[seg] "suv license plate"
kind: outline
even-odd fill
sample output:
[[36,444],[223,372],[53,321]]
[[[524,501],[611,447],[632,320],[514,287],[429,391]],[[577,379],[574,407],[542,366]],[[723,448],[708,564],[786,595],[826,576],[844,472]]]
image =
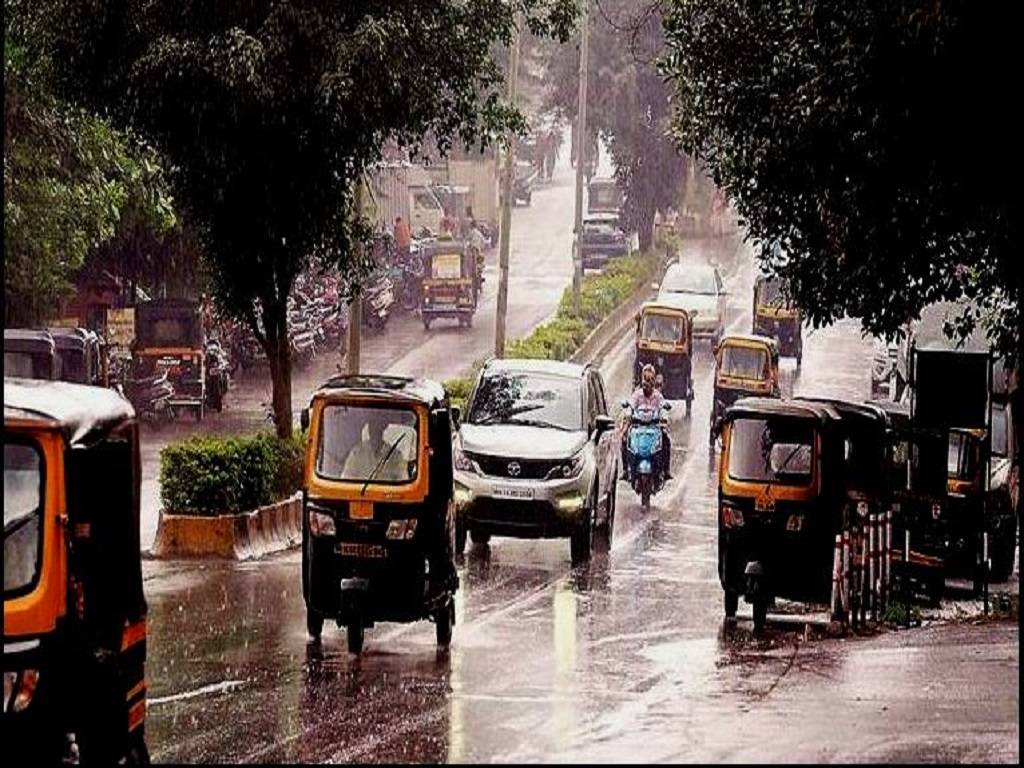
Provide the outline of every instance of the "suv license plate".
[[503,486],[497,485],[492,487],[492,493],[495,498],[513,499],[520,500],[532,500],[534,497],[534,489],[529,487],[523,487]]
[[386,547],[382,545],[376,544],[357,543],[349,542],[341,542],[336,545],[336,552],[343,556],[366,558],[386,558],[387,554]]

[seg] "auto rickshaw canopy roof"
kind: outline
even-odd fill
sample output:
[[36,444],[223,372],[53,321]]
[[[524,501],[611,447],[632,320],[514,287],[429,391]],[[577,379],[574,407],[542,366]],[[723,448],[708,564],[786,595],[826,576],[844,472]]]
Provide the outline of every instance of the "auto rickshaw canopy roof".
[[4,330],[4,351],[31,352],[43,352],[54,354],[56,350],[56,343],[54,337],[47,329],[26,329],[15,328]]
[[375,397],[387,400],[400,400],[418,402],[430,407],[446,403],[446,394],[442,385],[430,379],[385,375],[363,374],[334,376],[323,384],[313,395],[313,399],[350,395],[365,397]]
[[56,327],[48,329],[58,349],[70,349],[82,351],[89,345],[95,343],[99,344],[99,338],[96,333],[87,329],[78,327]]
[[113,429],[125,422],[135,420],[135,413],[128,401],[112,389],[55,381],[4,377],[4,410],[5,424],[10,420],[36,422],[41,429],[59,429],[70,447],[87,446],[103,439]]
[[835,398],[808,396],[797,396],[793,400],[803,402],[817,403],[830,406],[842,417],[852,416],[876,422],[882,429],[889,424],[889,417],[885,410],[878,405],[870,402],[858,403]]
[[757,346],[766,347],[773,355],[778,356],[779,352],[779,343],[775,338],[754,334],[730,334],[721,338],[719,347],[732,346],[753,347]]
[[746,417],[760,418],[765,417],[796,418],[813,420],[821,424],[830,424],[838,422],[841,417],[833,405],[827,403],[808,400],[787,400],[776,398],[746,397],[738,400],[727,410],[725,419],[729,420]]
[[688,311],[677,305],[662,300],[654,299],[643,303],[639,310],[641,315],[649,312],[666,315],[671,315],[685,318],[689,324],[691,317]]

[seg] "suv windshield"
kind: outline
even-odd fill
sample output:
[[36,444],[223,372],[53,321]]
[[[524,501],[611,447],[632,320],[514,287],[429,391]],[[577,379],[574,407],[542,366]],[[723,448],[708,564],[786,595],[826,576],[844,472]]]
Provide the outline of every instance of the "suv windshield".
[[570,431],[582,430],[582,408],[579,380],[562,376],[530,372],[514,372],[502,371],[482,377],[466,421],[471,424],[512,424],[548,427]]
[[683,325],[682,317],[675,315],[668,315],[651,313],[644,316],[642,335],[643,339],[661,342],[677,342],[681,340]]
[[713,270],[693,267],[685,268],[677,265],[666,273],[660,292],[675,293],[688,293],[708,295],[717,295],[717,288]]
[[809,422],[796,419],[767,420],[754,418],[738,418],[733,423],[730,440],[728,469],[729,475],[736,480],[764,482],[785,485],[806,485],[810,482],[812,471],[814,428]]
[[41,554],[40,539],[43,486],[42,456],[37,447],[29,442],[9,442],[5,437],[4,450],[4,593],[16,592],[30,586],[36,580]]
[[336,404],[324,406],[322,414],[316,463],[316,473],[325,479],[355,482],[371,481],[386,484],[400,484],[412,481],[417,474],[418,420],[415,411],[410,408],[378,407]]
[[759,379],[766,378],[766,371],[767,355],[763,349],[734,346],[725,346],[722,353],[721,371],[723,375],[753,379]]

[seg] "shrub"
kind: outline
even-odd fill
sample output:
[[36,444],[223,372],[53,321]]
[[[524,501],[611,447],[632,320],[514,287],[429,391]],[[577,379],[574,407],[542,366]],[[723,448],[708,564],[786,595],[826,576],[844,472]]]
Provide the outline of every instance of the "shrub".
[[285,498],[301,488],[304,453],[304,437],[298,434],[289,440],[280,440],[268,433],[242,437],[215,437],[197,436],[168,445],[161,452],[160,465],[161,500],[165,511],[176,514],[213,515],[244,512]]

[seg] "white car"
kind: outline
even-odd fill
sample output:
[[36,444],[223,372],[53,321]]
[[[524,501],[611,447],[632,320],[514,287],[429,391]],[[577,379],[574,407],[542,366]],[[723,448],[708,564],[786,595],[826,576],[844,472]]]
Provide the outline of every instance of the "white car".
[[708,264],[675,263],[670,265],[663,279],[658,296],[659,301],[686,310],[693,318],[693,333],[695,337],[709,338],[715,346],[724,334],[727,292],[717,268]]

